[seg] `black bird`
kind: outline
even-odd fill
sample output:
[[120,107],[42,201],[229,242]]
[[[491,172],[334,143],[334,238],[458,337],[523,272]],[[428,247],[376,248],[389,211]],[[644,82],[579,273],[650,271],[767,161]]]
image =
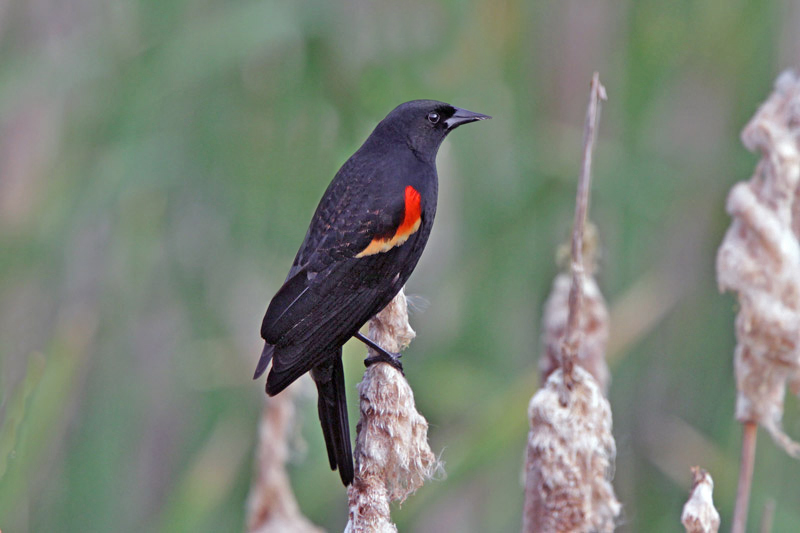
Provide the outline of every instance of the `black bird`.
[[262,323],[261,336],[266,341],[253,378],[258,378],[272,361],[265,391],[271,396],[278,394],[303,374],[310,371],[318,389],[318,411],[332,471],[338,468],[343,483],[349,486],[354,476],[342,361],[342,345],[354,336],[376,349],[382,355],[366,359],[366,364],[384,360],[401,369],[398,354],[388,353],[359,333],[359,329],[390,302],[403,286],[418,262],[429,236],[436,211],[438,182],[435,160],[440,144],[449,133],[462,124],[491,118],[433,100],[419,100],[400,104],[381,121],[364,143],[339,170],[321,199],[285,282],[270,302]]

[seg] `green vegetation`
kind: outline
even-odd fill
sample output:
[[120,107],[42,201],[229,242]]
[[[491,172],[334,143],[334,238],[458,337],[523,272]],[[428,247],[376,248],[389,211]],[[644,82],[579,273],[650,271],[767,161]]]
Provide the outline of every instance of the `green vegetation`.
[[[715,477],[715,500],[727,529],[733,508],[740,441],[732,369],[734,298],[717,292],[713,258],[729,221],[723,206],[730,185],[749,176],[757,158],[741,146],[737,134],[770,90],[777,73],[798,60],[797,7],[785,0],[572,2],[470,1],[372,3],[271,0],[126,1],[11,1],[0,16],[0,528],[4,531],[241,531],[264,383],[249,380],[260,350],[258,331],[263,310],[284,276],[318,200],[336,170],[382,117],[399,102],[432,97],[494,116],[494,120],[454,133],[439,153],[440,203],[431,241],[407,289],[421,308],[410,316],[418,335],[403,359],[406,371],[448,477],[428,484],[393,514],[401,531],[519,531],[522,507],[521,477],[528,401],[538,385],[539,319],[554,274],[556,249],[569,235],[589,78],[598,69],[608,91],[595,158],[591,215],[603,241],[599,281],[612,308],[611,401],[618,452],[615,488],[626,510],[620,531],[678,531],[693,464],[701,464]],[[337,474],[329,472],[311,391],[303,405],[292,481],[304,514],[332,532],[346,523],[346,498]],[[790,531],[800,522],[798,464],[764,438],[758,450],[750,517],[753,527],[768,496],[776,500],[775,531]],[[354,341],[344,350],[352,420],[365,349]],[[788,433],[800,436],[798,402],[789,400],[785,421]]]

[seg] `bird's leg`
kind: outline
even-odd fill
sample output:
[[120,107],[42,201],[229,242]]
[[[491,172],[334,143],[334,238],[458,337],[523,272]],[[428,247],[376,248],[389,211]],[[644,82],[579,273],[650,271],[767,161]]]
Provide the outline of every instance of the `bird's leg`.
[[371,348],[377,353],[366,358],[364,361],[365,366],[368,367],[375,363],[384,362],[389,364],[398,370],[403,374],[403,368],[400,360],[401,354],[387,351],[370,339],[366,337],[359,332],[357,332],[354,337],[361,341]]

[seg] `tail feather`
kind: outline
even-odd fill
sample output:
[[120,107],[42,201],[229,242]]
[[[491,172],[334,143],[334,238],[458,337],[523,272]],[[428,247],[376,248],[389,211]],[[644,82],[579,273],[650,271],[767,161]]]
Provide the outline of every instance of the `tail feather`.
[[[323,352],[304,364],[278,369],[274,363],[267,379],[266,392],[271,396],[278,394],[309,369],[318,389],[318,413],[328,454],[331,470],[338,470],[345,487],[353,482],[354,472],[342,358],[342,349],[338,348],[330,352]],[[260,378],[273,358],[276,346],[266,343],[256,369],[254,378]],[[280,352],[277,357],[281,357],[286,352]],[[314,366],[314,361],[322,361]]]
[[343,367],[341,356],[341,348],[337,355],[311,370],[318,389],[318,412],[326,445],[330,465],[332,470],[338,469],[343,483],[346,486],[352,483],[354,475],[353,462],[347,410]]
[[274,346],[266,342],[257,365],[253,379],[258,379],[265,371],[272,358],[274,350]]

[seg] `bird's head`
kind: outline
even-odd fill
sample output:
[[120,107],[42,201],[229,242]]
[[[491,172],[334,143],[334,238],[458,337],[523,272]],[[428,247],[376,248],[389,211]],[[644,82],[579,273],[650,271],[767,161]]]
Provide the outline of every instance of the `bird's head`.
[[490,116],[455,107],[449,104],[432,100],[415,100],[401,104],[388,114],[375,130],[383,140],[387,140],[404,143],[424,158],[434,160],[440,144],[450,132],[462,124],[489,119]]

